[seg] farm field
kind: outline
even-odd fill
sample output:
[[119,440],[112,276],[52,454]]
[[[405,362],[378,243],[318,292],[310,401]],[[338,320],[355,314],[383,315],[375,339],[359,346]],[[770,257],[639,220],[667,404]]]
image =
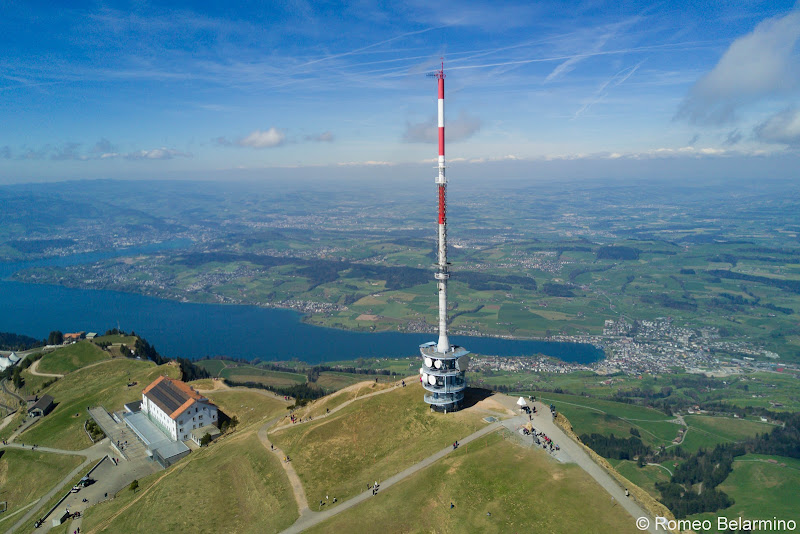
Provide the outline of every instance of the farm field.
[[755,421],[721,417],[715,417],[696,415],[683,416],[690,429],[684,440],[683,447],[688,451],[693,452],[700,448],[710,449],[721,443],[741,441],[759,434],[768,433],[773,430],[774,425]]
[[258,366],[223,360],[201,360],[195,363],[209,372],[212,376],[222,378],[241,383],[252,382],[271,387],[285,387],[305,383],[307,379],[305,374],[270,370]]
[[576,435],[597,433],[604,435],[613,434],[618,437],[626,438],[630,436],[630,429],[635,428],[639,431],[643,442],[653,447],[671,444],[681,426],[672,422],[675,418],[653,409],[639,406],[586,397],[542,392],[536,398],[548,404],[554,404],[557,410],[565,415],[572,425]]
[[285,387],[305,383],[307,379],[304,374],[267,370],[255,366],[245,365],[244,366],[230,367],[223,369],[219,372],[219,376],[236,382],[255,382],[266,386],[277,387]]

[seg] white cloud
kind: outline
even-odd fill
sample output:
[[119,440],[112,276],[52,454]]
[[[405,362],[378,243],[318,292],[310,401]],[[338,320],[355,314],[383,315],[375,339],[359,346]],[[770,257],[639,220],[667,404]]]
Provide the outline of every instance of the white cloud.
[[[462,110],[455,119],[446,120],[445,125],[445,133],[447,142],[454,142],[463,140],[469,138],[480,130],[482,123],[480,119],[470,115],[466,112]],[[415,124],[407,123],[405,132],[403,136],[403,141],[411,143],[438,143],[438,135],[437,120],[434,115],[432,118],[424,122]]]
[[800,146],[800,109],[796,108],[789,108],[777,113],[755,127],[754,131],[757,138],[763,142],[785,144],[792,146]]
[[771,96],[793,94],[800,84],[800,64],[796,47],[800,34],[800,11],[795,10],[784,16],[763,21],[750,33],[734,41],[713,69],[697,82],[689,91],[675,117],[687,119],[690,123],[716,125],[732,122],[735,118],[736,110],[742,105]]
[[284,131],[272,127],[268,130],[264,131],[260,130],[256,130],[252,132],[246,137],[241,139],[236,142],[237,145],[245,147],[258,148],[268,148],[280,146],[286,142],[286,135]]

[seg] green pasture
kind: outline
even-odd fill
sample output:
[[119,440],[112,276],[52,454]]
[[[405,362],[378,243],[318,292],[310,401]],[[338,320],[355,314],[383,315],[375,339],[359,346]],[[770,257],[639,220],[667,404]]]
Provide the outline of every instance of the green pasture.
[[[609,500],[606,493],[588,475],[575,465],[556,463],[541,451],[519,447],[495,433],[463,447],[427,468],[385,490],[356,507],[339,514],[309,531],[314,533],[335,532],[373,532],[378,524],[382,532],[395,533],[434,531],[444,533],[479,532],[498,532],[604,533],[608,532],[631,533],[638,532],[627,512]],[[580,495],[581,506],[575,506],[575,495]]]
[[91,342],[84,340],[62,347],[44,355],[41,359],[38,365],[38,371],[42,373],[59,374],[65,374],[94,363],[109,359],[111,356]]

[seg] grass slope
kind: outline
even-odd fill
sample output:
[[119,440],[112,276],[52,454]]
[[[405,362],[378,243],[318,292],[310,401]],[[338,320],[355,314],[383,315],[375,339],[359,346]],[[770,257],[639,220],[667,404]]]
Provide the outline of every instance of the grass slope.
[[733,519],[740,517],[748,519],[797,519],[798,505],[798,494],[800,494],[800,460],[776,456],[749,454],[735,459],[733,471],[718,488],[734,499],[734,505],[713,514],[700,514],[689,518],[710,519],[716,526],[716,516],[723,516]]
[[[88,417],[87,408],[91,406],[102,405],[108,410],[121,409],[122,405],[141,398],[142,389],[160,375],[165,374],[173,378],[179,378],[180,372],[177,367],[170,365],[155,366],[152,362],[136,360],[116,359],[91,368],[72,372],[53,384],[46,392],[53,396],[57,405],[50,414],[20,435],[17,441],[71,450],[78,450],[90,446],[91,442],[83,429],[83,424]],[[137,381],[137,386],[127,387],[128,381]]]
[[360,382],[319,399],[296,412],[298,417],[305,418],[309,416],[314,417],[324,414],[328,410],[332,410],[350,400],[384,390],[391,386],[370,381],[368,382]]
[[623,476],[644,490],[657,499],[661,498],[660,492],[656,490],[655,483],[660,482],[665,482],[670,480],[670,475],[664,468],[652,465],[647,465],[642,468],[637,467],[636,462],[632,461],[615,461],[613,462],[616,470]]
[[539,450],[524,448],[505,440],[495,432],[465,447],[362,504],[338,515],[308,532],[429,532],[446,533],[483,532],[616,533],[638,533],[632,518],[619,506],[612,502],[607,493],[577,466],[558,464]]
[[266,418],[287,413],[286,404],[268,392],[263,392],[267,395],[260,392],[234,389],[235,390],[219,390],[205,395],[229,417],[237,416],[242,430],[251,424],[263,421]]
[[289,427],[271,434],[271,440],[293,458],[294,466],[304,486],[309,502],[315,502],[327,495],[335,495],[342,501],[364,490],[368,482],[380,481],[397,473],[485,425],[481,420],[481,414],[467,410],[452,414],[433,414],[422,401],[423,391],[420,385],[413,385],[357,402],[318,422]]
[[83,521],[82,532],[180,532],[213,533],[223,532],[254,533],[278,532],[286,528],[296,520],[298,513],[288,479],[277,457],[266,450],[254,432],[250,432],[226,437],[208,447],[193,453],[166,472],[158,472],[139,481],[141,487],[135,494],[128,489],[121,490],[113,500],[98,505],[88,510]]
[[110,355],[91,342],[83,340],[56,350],[43,356],[38,366],[38,371],[42,373],[65,374],[74,371],[87,365],[107,359],[110,359]]
[[[0,525],[4,525],[2,520],[17,509],[39,498],[48,491],[75,468],[82,463],[84,457],[45,453],[27,450],[5,449],[0,452],[0,500],[8,501],[8,510],[0,520]],[[16,522],[11,520],[8,526]]]

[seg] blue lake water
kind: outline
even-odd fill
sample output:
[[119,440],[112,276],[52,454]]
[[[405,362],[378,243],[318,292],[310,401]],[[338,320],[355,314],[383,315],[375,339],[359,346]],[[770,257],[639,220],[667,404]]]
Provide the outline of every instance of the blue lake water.
[[[197,359],[207,356],[223,355],[236,358],[271,360],[297,359],[310,363],[354,359],[360,357],[398,357],[418,355],[418,344],[436,340],[435,334],[365,333],[318,327],[302,323],[300,314],[290,310],[243,306],[185,303],[114,291],[77,289],[49,285],[27,284],[8,280],[8,276],[21,269],[36,266],[65,266],[92,262],[107,258],[188,246],[185,240],[170,243],[109,252],[92,253],[27,262],[0,264],[0,331],[19,333],[44,339],[51,330],[104,332],[118,324],[123,330],[134,331],[148,340],[164,356]],[[520,356],[544,354],[569,362],[588,363],[604,358],[604,351],[587,344],[502,339],[483,337],[452,336],[451,341],[475,353],[502,356]]]

